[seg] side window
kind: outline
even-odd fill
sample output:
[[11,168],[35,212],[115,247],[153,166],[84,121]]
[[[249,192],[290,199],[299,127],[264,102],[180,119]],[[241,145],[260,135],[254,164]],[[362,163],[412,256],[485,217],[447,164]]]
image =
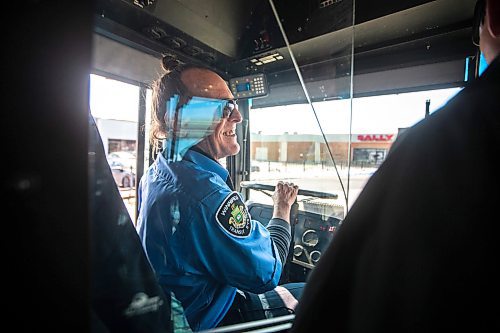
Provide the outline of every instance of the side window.
[[117,186],[132,219],[135,220],[136,189],[137,175],[136,165],[137,161],[137,143],[139,100],[140,87],[93,74],[90,77],[90,108],[102,139],[107,159]]

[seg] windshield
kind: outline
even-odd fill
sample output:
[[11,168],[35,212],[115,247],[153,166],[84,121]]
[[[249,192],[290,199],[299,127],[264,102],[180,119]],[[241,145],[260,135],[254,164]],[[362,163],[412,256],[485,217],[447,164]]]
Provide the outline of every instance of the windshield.
[[[339,199],[334,201],[348,210],[368,180],[386,158],[393,143],[404,130],[426,117],[426,105],[429,104],[429,115],[435,111],[460,90],[460,87],[427,91],[339,100],[314,102],[317,118],[310,104],[293,104],[263,108],[252,108],[250,112],[251,156],[251,176],[250,180],[272,185],[283,179],[294,182],[304,189],[338,193]],[[252,200],[269,202],[270,197],[254,192],[249,195]]]
[[[299,198],[304,210],[319,210],[314,206],[327,207],[341,218],[348,211],[368,180],[387,157],[394,142],[406,129],[429,115],[460,90],[460,88],[434,89],[408,93],[398,89],[398,83],[382,81],[382,77],[369,73],[358,76],[363,78],[353,81],[353,73],[361,72],[365,64],[362,56],[353,57],[354,47],[376,43],[369,31],[361,27],[354,28],[354,3],[350,1],[324,1],[320,7],[308,13],[309,18],[316,15],[335,15],[335,22],[330,27],[313,25],[314,21],[307,19],[297,29],[297,21],[292,21],[284,7],[277,7],[270,1],[276,23],[274,29],[282,34],[284,46],[276,54],[294,63],[294,73],[276,73],[267,77],[272,87],[268,97],[252,99],[249,114],[250,159],[250,181],[274,186],[278,180],[287,180],[299,185],[301,189],[338,194],[338,199]],[[315,48],[331,54],[331,59],[313,62],[315,55],[309,52],[308,43],[315,43]],[[260,191],[249,191],[249,199],[254,201],[272,204],[271,198]],[[322,34],[305,42],[299,40],[313,31],[322,31]],[[404,75],[401,69],[394,69],[394,76]],[[406,29],[411,28],[409,22],[407,27],[396,27]],[[338,213],[338,207],[342,207],[342,214]],[[421,70],[431,70],[423,65]]]

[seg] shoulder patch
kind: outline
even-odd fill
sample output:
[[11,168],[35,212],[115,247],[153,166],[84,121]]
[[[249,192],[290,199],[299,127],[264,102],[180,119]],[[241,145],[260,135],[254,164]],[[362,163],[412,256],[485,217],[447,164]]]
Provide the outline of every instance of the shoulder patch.
[[246,206],[241,199],[237,192],[233,192],[228,195],[217,210],[216,219],[220,226],[229,234],[236,237],[245,237],[249,235],[251,230],[251,218],[247,210]]

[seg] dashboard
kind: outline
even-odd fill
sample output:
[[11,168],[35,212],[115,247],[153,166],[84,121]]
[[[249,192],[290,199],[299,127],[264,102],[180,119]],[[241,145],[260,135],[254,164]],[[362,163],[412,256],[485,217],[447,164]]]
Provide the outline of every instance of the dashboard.
[[[313,269],[332,240],[334,235],[342,220],[340,215],[335,216],[335,214],[328,216],[319,212],[312,212],[299,210],[295,217],[295,221],[292,227],[293,247],[293,252],[288,255],[292,255],[291,262],[308,269]],[[273,206],[257,203],[249,203],[248,208],[249,212],[253,220],[256,220],[266,226],[272,216],[273,210]]]

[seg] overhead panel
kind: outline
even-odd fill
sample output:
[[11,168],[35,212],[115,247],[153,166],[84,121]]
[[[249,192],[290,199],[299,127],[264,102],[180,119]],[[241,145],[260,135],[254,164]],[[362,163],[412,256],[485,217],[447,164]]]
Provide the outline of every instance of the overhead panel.
[[[307,33],[301,24],[292,25],[288,20],[287,16],[291,9],[286,8],[282,15],[283,23],[297,61],[301,65],[324,61],[351,52],[351,44],[354,39],[355,53],[396,44],[400,44],[435,35],[444,34],[470,26],[474,8],[475,0],[439,0],[435,1],[403,1],[399,4],[394,4],[394,8],[383,6],[382,16],[375,16],[365,12],[370,8],[377,6],[378,2],[356,1],[356,26],[352,29],[352,15],[348,14],[349,2],[352,6],[352,1],[333,2],[327,9],[333,11],[329,13],[331,20],[321,20],[331,22],[337,16],[342,17],[341,13],[350,19],[339,20],[328,27],[315,22],[321,15],[319,9],[311,11],[311,15],[304,19],[309,27]],[[291,62],[279,40],[279,36],[271,39],[270,44],[274,44],[274,49],[260,51],[262,55],[269,54],[277,50],[282,53],[286,61],[279,64],[270,64],[258,69],[249,61],[255,57],[256,50],[250,50],[241,61],[233,63],[234,71],[280,70],[284,67],[292,67]],[[271,20],[267,28],[254,30],[269,30],[271,35],[276,26]],[[251,38],[246,38],[247,49],[252,47]],[[295,22],[302,21],[295,18]]]
[[[246,6],[235,10],[227,3],[231,1],[208,1],[210,6],[203,1],[148,0],[97,0],[95,10],[95,32],[114,40],[153,55],[171,54],[178,57],[181,61],[209,66],[221,73],[225,72],[227,65],[234,60],[230,54],[234,51],[234,46],[241,28],[236,28],[232,30],[235,24],[241,25],[244,20],[236,14]],[[240,0],[236,0],[231,3],[237,8]],[[224,2],[228,6],[223,8]]]
[[226,55],[235,58],[238,54],[238,43],[241,38],[241,34],[249,22],[253,7],[260,1],[234,0],[202,1],[196,0],[156,0],[155,5],[151,7],[150,11],[154,16],[163,21],[190,35],[201,42]]
[[[415,0],[387,0],[382,7],[379,2],[366,0],[312,0],[300,1],[292,7],[287,0],[273,0],[290,42],[297,62],[309,82],[350,77],[352,44],[354,40],[354,75],[361,75],[391,69],[397,62],[400,67],[451,61],[450,55],[468,56],[474,52],[469,35],[475,0],[437,0],[433,1]],[[225,0],[211,1],[181,0],[98,0],[96,12],[97,33],[119,42],[157,57],[170,52],[187,61],[203,63],[214,68],[227,79],[264,73],[269,77],[270,91],[284,74],[294,70],[291,58],[267,0]],[[342,89],[326,92],[329,96],[340,95]],[[353,18],[357,24],[352,27]],[[352,16],[354,2],[356,7]]]

